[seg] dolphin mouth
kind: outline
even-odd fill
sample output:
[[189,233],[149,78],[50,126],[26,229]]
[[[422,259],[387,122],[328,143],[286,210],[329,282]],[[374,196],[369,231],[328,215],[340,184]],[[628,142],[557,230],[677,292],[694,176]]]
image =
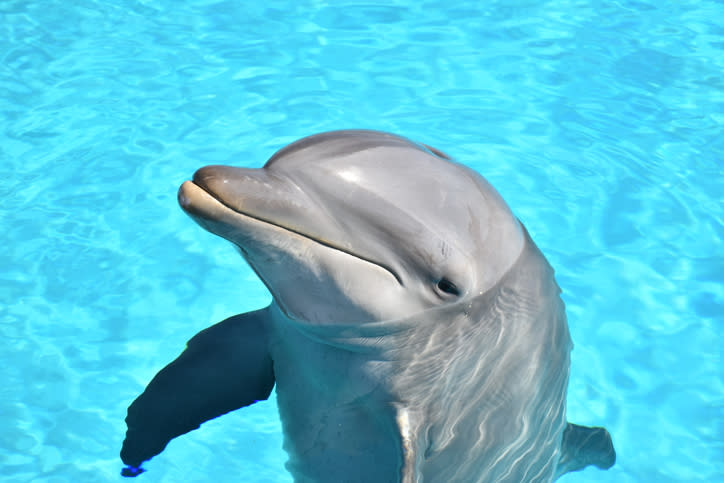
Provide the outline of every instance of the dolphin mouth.
[[374,265],[386,271],[402,286],[404,281],[393,268],[383,263],[351,251],[335,243],[293,227],[288,226],[271,219],[239,209],[231,205],[211,189],[200,179],[195,174],[193,180],[185,181],[178,190],[178,201],[183,210],[195,220],[204,228],[230,241],[239,247],[246,259],[247,252],[243,246],[214,229],[213,225],[217,223],[232,225],[233,221],[229,216],[230,212],[269,226],[289,232],[330,249],[336,250],[357,259]]

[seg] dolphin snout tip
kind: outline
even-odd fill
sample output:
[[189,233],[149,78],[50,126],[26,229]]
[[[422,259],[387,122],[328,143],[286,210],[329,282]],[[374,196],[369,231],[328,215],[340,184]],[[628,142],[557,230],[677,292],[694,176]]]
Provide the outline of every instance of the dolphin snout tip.
[[193,182],[188,180],[181,184],[177,194],[177,199],[180,206],[185,209],[188,209],[191,203],[191,198],[187,195],[189,190],[193,184]]

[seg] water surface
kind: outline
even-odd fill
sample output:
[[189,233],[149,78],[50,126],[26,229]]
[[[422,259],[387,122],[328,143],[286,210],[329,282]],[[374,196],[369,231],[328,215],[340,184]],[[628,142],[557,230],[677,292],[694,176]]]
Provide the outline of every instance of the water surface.
[[[0,252],[0,417],[0,479],[11,481],[121,481],[119,457],[126,407],[158,370],[177,355],[193,334],[226,316],[264,306],[271,300],[262,284],[229,245],[198,228],[176,205],[176,187],[202,165],[220,163],[258,167],[278,148],[304,135],[337,128],[367,128],[393,131],[441,149],[482,173],[499,189],[558,272],[575,345],[568,401],[569,420],[608,427],[619,454],[617,466],[606,472],[590,469],[563,477],[562,482],[724,482],[724,428],[721,349],[724,306],[724,27],[721,1],[627,1],[351,2],[116,1],[4,0],[0,5],[0,214],[5,249]],[[205,424],[201,430],[172,442],[139,481],[232,481],[289,482],[274,399]]]

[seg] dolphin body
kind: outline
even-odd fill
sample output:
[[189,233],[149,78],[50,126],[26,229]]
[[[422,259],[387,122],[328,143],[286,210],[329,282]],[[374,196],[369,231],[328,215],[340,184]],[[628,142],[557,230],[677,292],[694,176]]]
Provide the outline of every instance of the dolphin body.
[[264,309],[231,317],[195,335],[179,358],[160,371],[128,409],[128,429],[121,453],[127,477],[139,474],[141,463],[161,452],[169,441],[222,414],[267,398],[276,382],[288,468],[296,482],[434,482],[545,482],[592,464],[605,469],[616,461],[609,432],[567,423],[565,402],[572,345],[559,289],[549,264],[495,189],[479,175],[435,149],[397,136],[376,131],[336,131],[304,138],[277,152],[261,170],[208,165],[181,186],[178,199],[183,209],[204,228],[233,242],[270,291],[274,301]]

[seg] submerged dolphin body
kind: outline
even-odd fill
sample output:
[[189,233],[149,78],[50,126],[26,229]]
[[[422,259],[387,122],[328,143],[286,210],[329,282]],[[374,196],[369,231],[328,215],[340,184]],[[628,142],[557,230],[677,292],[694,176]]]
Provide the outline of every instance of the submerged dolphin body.
[[121,454],[130,471],[163,450],[169,440],[219,415],[267,398],[276,383],[289,470],[297,482],[550,482],[562,474],[592,464],[606,469],[616,461],[609,432],[566,423],[565,400],[572,343],[553,270],[499,195],[481,176],[436,150],[393,135],[372,131],[338,131],[307,137],[277,152],[261,170],[214,166],[202,168],[179,191],[179,203],[202,227],[234,243],[274,296],[270,307],[230,318],[195,335],[179,358],[161,371],[128,409],[128,429]]

